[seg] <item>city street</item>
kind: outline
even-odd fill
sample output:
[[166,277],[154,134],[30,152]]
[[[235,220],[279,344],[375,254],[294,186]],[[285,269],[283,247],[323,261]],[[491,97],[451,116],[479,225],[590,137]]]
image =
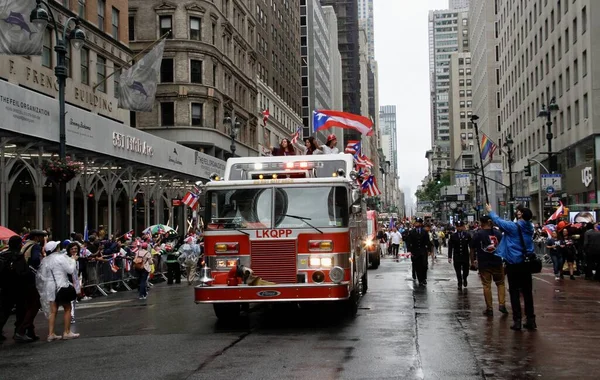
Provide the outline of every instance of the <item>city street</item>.
[[[217,323],[210,305],[193,304],[192,288],[185,284],[168,287],[162,283],[154,287],[147,301],[138,301],[135,292],[123,292],[78,305],[75,330],[83,335],[78,340],[18,345],[9,339],[1,346],[0,379],[257,379],[569,379],[598,378],[591,370],[600,357],[594,343],[600,336],[600,284],[583,280],[555,282],[550,272],[536,275],[534,290],[539,330],[535,332],[514,332],[509,329],[511,318],[496,312],[493,318],[482,317],[484,305],[480,282],[475,274],[471,274],[468,289],[459,294],[451,265],[444,256],[429,272],[429,283],[426,288],[415,287],[410,276],[410,263],[383,259],[380,269],[369,272],[369,292],[361,301],[357,318],[337,322],[324,310],[301,311],[291,306],[274,308],[256,307],[236,326],[223,326]],[[39,336],[47,335],[46,320],[41,314],[37,319]]]

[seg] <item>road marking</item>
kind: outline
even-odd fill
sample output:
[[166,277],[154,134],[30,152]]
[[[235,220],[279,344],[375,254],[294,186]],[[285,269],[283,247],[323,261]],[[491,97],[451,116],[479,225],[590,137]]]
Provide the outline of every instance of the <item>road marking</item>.
[[552,285],[553,283],[537,277],[535,276],[532,277],[535,279],[541,281],[548,284]]
[[100,308],[109,307],[123,304],[128,303],[134,301],[132,300],[117,300],[115,301],[105,301],[92,303],[88,304],[84,304],[78,303],[75,307],[76,310],[82,310]]

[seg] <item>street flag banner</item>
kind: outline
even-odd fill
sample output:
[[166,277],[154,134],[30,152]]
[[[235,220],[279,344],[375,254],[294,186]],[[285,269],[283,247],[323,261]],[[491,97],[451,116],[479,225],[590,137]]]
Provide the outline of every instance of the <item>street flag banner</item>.
[[497,145],[487,137],[484,133],[482,139],[481,144],[481,159],[485,159],[489,154],[490,158],[492,158],[494,153],[497,148]]
[[561,201],[559,201],[559,206],[557,209],[550,217],[546,222],[547,223],[548,223],[553,220],[557,220],[563,215],[564,211],[564,207]]
[[302,127],[298,126],[295,133],[292,136],[291,142],[292,144],[296,144],[298,142],[300,135]]
[[132,240],[134,234],[134,230],[133,229],[129,231],[125,234],[122,236],[126,239],[124,240]]
[[389,228],[390,230],[394,228],[395,226],[394,218],[392,217],[390,217],[389,226]]
[[262,111],[263,121],[263,126],[266,126],[270,115],[269,109],[264,109],[266,110]]
[[381,194],[381,191],[378,189],[374,175],[370,175],[367,179],[365,179],[361,185],[362,191],[364,193],[368,195],[369,196],[373,197]]
[[160,70],[165,44],[164,38],[148,53],[139,61],[122,73],[119,79],[119,92],[118,107],[120,108],[138,112],[151,112],[153,108],[157,87],[160,77]]
[[349,140],[347,144],[345,149],[345,153],[347,153],[355,155],[360,154],[361,150],[361,142],[357,140]]
[[371,120],[366,117],[345,112],[326,110],[315,110],[313,113],[313,132],[317,132],[323,130],[335,127],[354,130],[361,133],[363,135],[369,136],[373,134],[373,129],[372,131],[373,124]]
[[83,238],[84,242],[88,242],[89,240],[89,233],[87,221],[84,226],[84,231]]
[[36,26],[30,22],[30,14],[36,7],[36,0],[0,0],[0,55],[11,55],[38,56],[42,56],[43,40],[45,30],[38,30]]
[[368,157],[364,155],[358,156],[355,155],[355,159],[354,160],[357,167],[362,168],[371,168],[374,166],[373,164]]
[[183,197],[182,202],[191,208],[194,209],[198,203],[198,195],[195,194],[191,192],[187,192],[185,196]]

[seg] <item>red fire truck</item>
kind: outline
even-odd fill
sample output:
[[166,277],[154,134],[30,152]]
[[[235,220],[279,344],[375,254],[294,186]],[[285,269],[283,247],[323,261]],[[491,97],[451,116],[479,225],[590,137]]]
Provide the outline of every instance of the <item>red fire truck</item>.
[[200,285],[195,288],[195,303],[211,303],[218,319],[229,319],[238,316],[243,306],[251,303],[294,302],[335,302],[353,314],[357,312],[359,297],[367,291],[367,270],[368,260],[364,244],[367,235],[366,208],[353,166],[353,157],[347,154],[329,155],[235,158],[228,160],[223,180],[215,176],[202,187],[205,229],[204,234],[205,262],[211,274],[202,276]]
[[365,247],[367,251],[369,257],[369,261],[372,269],[376,269],[379,267],[381,259],[381,251],[378,239],[377,240],[378,226],[378,221],[377,212],[374,210],[367,210],[367,237],[365,243]]

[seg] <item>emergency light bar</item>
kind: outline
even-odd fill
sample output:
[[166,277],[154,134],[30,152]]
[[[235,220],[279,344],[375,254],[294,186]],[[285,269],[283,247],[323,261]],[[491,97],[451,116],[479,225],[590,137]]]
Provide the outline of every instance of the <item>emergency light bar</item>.
[[304,161],[300,161],[277,162],[249,163],[239,164],[235,164],[235,168],[239,169],[251,171],[271,171],[281,169],[289,170],[294,169],[299,169],[306,170],[315,168],[319,168],[323,167],[323,162]]

